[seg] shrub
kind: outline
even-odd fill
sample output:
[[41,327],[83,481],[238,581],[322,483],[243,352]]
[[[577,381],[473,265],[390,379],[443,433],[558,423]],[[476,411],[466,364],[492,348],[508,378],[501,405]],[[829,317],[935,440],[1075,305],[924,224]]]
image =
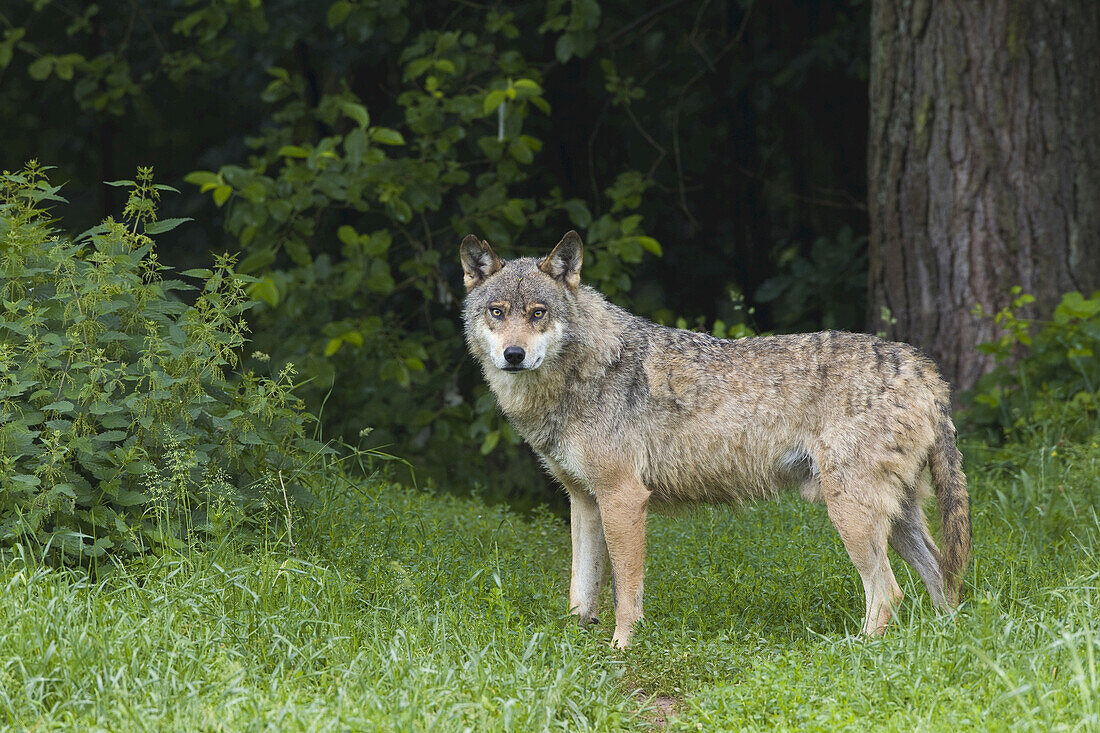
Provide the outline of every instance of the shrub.
[[781,272],[762,283],[755,295],[758,302],[774,304],[776,322],[785,330],[800,331],[820,328],[857,329],[861,324],[867,284],[867,236],[857,236],[849,226],[843,226],[833,241],[823,235],[814,241],[807,257],[799,254],[799,244],[788,244],[782,247],[779,258]]
[[[293,367],[288,365],[274,379],[231,373],[245,340],[246,278],[235,273],[233,257],[221,256],[212,269],[187,271],[197,285],[162,277],[166,268],[158,263],[151,237],[179,225],[183,220],[156,220],[156,204],[165,186],[152,184],[152,169],[139,169],[137,181],[114,182],[131,190],[122,221],[108,220],[72,239],[54,229],[51,206],[65,201],[34,162],[20,172],[2,174],[0,191],[0,541],[36,544],[57,560],[84,561],[110,553],[129,554],[194,540],[232,519],[279,506],[289,513],[290,498],[304,493],[302,470],[323,448],[305,436],[310,419],[292,392]],[[194,297],[190,306],[175,296],[189,290]]]
[[1045,445],[1062,439],[1083,440],[1098,429],[1100,398],[1100,290],[1087,297],[1078,292],[1066,293],[1048,321],[1021,318],[1018,311],[1035,300],[1018,287],[1013,290],[1015,298],[1011,306],[991,316],[1003,332],[998,340],[978,346],[980,350],[995,356],[997,367],[980,379],[969,399],[970,405],[964,416],[989,440],[1026,440],[1024,432],[1040,430],[1056,433],[1047,437]]

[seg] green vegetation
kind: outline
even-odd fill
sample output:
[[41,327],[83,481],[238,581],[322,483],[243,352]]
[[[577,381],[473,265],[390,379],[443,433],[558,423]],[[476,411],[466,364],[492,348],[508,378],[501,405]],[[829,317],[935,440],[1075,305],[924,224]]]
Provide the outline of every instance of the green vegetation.
[[209,549],[167,553],[103,570],[96,579],[80,571],[47,569],[25,553],[10,554],[0,571],[0,654],[4,660],[0,721],[16,728],[221,729],[544,730],[628,730],[654,720],[647,698],[661,693],[677,700],[671,730],[804,729],[1093,729],[1100,724],[1100,602],[1097,444],[1028,447],[1020,466],[986,466],[985,448],[968,448],[975,517],[975,552],[963,608],[954,619],[936,618],[918,581],[895,560],[907,599],[898,624],[881,640],[856,637],[863,601],[857,577],[822,508],[797,499],[651,520],[646,622],[625,654],[609,648],[610,624],[581,631],[563,613],[569,566],[568,526],[546,512],[524,517],[479,501],[436,495],[380,481],[333,483],[295,527],[297,553],[276,537],[236,532]]
[[[979,345],[979,349],[994,356],[998,366],[980,379],[970,399],[965,418],[985,438],[993,442],[1026,442],[1030,439],[1047,440],[1067,437],[1080,440],[1100,429],[1100,401],[1096,398],[1100,387],[1100,290],[1087,297],[1078,292],[1065,293],[1048,321],[1037,321],[1024,317],[1021,312],[1036,299],[1016,286],[1011,305],[991,316],[1002,332],[995,342]],[[977,313],[986,315],[979,306]]]
[[[360,429],[372,427],[370,444],[398,452],[443,490],[531,507],[553,495],[549,482],[501,416],[465,352],[457,322],[462,292],[456,245],[470,231],[487,238],[506,257],[544,252],[569,228],[585,237],[585,278],[617,301],[668,324],[680,317],[739,329],[859,326],[865,290],[864,135],[857,121],[866,119],[869,3],[864,0],[664,3],[643,13],[628,0],[555,0],[457,5],[436,0],[173,0],[136,5],[130,0],[16,2],[0,14],[0,121],[7,167],[32,158],[60,167],[53,182],[66,181],[68,225],[81,230],[122,208],[118,190],[102,183],[154,162],[159,179],[182,190],[164,199],[165,216],[194,220],[157,238],[161,261],[180,269],[207,268],[217,252],[240,253],[235,270],[258,279],[250,285],[252,342],[242,367],[274,378],[289,361],[299,374],[297,394],[320,419],[325,436],[357,444]],[[248,358],[252,349],[271,357],[267,362]]]
[[[158,545],[180,546],[213,531],[239,513],[251,514],[279,507],[289,521],[290,497],[301,497],[308,464],[327,450],[305,435],[312,419],[291,391],[292,367],[285,367],[274,379],[233,371],[245,342],[246,279],[234,273],[232,257],[220,257],[215,268],[183,273],[199,280],[197,287],[164,276],[150,236],[169,231],[181,221],[156,219],[156,203],[166,186],[153,184],[151,170],[139,169],[138,180],[114,182],[131,190],[122,223],[110,219],[72,239],[55,230],[52,209],[65,201],[33,163],[21,172],[0,176],[0,542],[21,541],[68,561],[98,560],[107,553],[135,555]],[[176,296],[192,290],[190,305]]]

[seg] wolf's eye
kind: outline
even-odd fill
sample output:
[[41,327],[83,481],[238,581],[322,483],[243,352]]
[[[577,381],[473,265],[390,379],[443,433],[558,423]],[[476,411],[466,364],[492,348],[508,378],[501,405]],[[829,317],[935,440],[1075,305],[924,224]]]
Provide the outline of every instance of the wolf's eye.
[[532,312],[532,318],[536,320],[542,318],[547,314],[545,309],[540,308],[536,309]]
[[503,313],[502,308],[494,307],[489,309],[490,314],[495,318],[503,318]]

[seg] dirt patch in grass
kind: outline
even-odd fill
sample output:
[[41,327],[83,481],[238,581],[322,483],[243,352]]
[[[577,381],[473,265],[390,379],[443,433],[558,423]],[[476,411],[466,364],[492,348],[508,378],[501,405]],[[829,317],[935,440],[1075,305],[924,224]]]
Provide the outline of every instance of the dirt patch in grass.
[[665,728],[667,724],[667,718],[677,712],[679,701],[672,697],[667,695],[658,695],[651,700],[644,692],[638,692],[636,698],[641,704],[651,703],[653,710],[648,717],[651,722],[656,728],[661,729]]

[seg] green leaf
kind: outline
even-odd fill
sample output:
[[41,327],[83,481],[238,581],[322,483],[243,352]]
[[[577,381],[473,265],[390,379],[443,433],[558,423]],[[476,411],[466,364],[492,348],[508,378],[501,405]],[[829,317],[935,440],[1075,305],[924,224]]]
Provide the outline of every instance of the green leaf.
[[569,217],[571,222],[577,227],[581,229],[585,229],[592,223],[592,215],[585,202],[579,199],[570,199],[562,204]]
[[41,481],[36,475],[19,473],[11,476],[11,480],[24,485],[25,487],[32,488],[40,485]]
[[621,230],[624,235],[632,234],[635,231],[642,220],[643,216],[635,214],[636,215],[631,215],[624,218],[621,223]]
[[358,245],[359,240],[359,235],[354,228],[348,225],[341,225],[337,231],[337,238],[344,244],[350,246]]
[[638,236],[636,238],[644,249],[659,257],[663,256],[663,251],[659,242],[654,238],[646,236]]
[[302,147],[294,145],[285,145],[278,150],[277,155],[296,158],[308,158],[310,154],[309,151]]
[[125,489],[120,489],[115,497],[111,501],[115,504],[125,507],[140,505],[150,501],[150,497],[141,492]]
[[159,220],[145,227],[145,235],[154,235],[164,233],[172,230],[184,223],[190,221],[194,220],[189,217],[173,218]]
[[339,337],[336,337],[329,340],[326,345],[323,352],[325,357],[329,357],[335,354],[341,347],[343,343],[343,339]]
[[276,255],[272,249],[264,249],[252,253],[246,257],[237,265],[237,273],[247,274],[259,271],[275,261]]
[[[100,422],[103,427],[111,429],[130,428],[130,418],[127,413],[111,405],[112,409],[103,412]],[[92,409],[93,414],[101,414]]]
[[533,151],[520,139],[515,139],[509,145],[509,154],[516,160],[521,163],[526,164],[532,163],[534,158]]
[[566,33],[559,37],[555,45],[555,57],[561,63],[566,63],[574,55],[575,51],[573,38],[571,34]]
[[405,145],[405,140],[400,132],[389,128],[381,127],[376,127],[369,130],[369,135],[372,140],[380,144],[396,146]]
[[379,370],[379,375],[383,380],[390,381],[395,381],[404,386],[408,386],[410,382],[408,370],[403,362],[395,359],[391,359],[384,362]]
[[788,277],[773,277],[765,280],[755,293],[756,300],[762,302],[769,302],[774,300],[787,290],[790,281]]
[[388,230],[379,230],[371,234],[365,245],[365,250],[366,254],[376,257],[380,257],[386,254],[392,242],[392,236]]
[[395,288],[395,282],[390,272],[388,264],[381,259],[376,259],[372,261],[369,273],[364,282],[370,290],[387,296]]
[[28,67],[28,75],[33,79],[37,81],[43,81],[49,77],[53,68],[54,60],[54,56],[41,56],[31,63]]
[[357,167],[360,162],[363,158],[368,146],[367,135],[364,129],[357,127],[348,134],[344,140],[344,148],[346,156],[353,167]]
[[483,104],[483,110],[485,114],[493,113],[499,106],[505,102],[506,94],[505,90],[493,90],[488,93],[485,98]]
[[248,286],[247,291],[250,297],[254,299],[261,300],[267,303],[273,308],[278,306],[280,299],[280,294],[278,288],[270,277],[265,277],[255,282]]
[[361,104],[346,101],[341,103],[341,109],[345,115],[352,119],[358,124],[360,128],[365,128],[369,125],[370,119],[367,109]]
[[543,91],[540,85],[529,79],[522,78],[516,80],[513,84],[514,87],[525,92],[528,92],[535,95],[541,95]]
[[353,8],[352,4],[346,0],[338,0],[329,6],[327,13],[327,23],[330,28],[334,28],[343,23],[349,16]]
[[68,412],[74,410],[74,404],[67,400],[61,400],[46,405],[41,408],[42,410],[47,411]]
[[294,237],[284,242],[284,249],[295,263],[303,267],[312,265],[313,261],[308,248],[301,239]]
[[480,452],[482,455],[486,455],[493,451],[499,442],[501,435],[500,430],[493,430],[486,435],[480,448]]
[[214,186],[220,185],[223,182],[219,174],[209,171],[194,171],[184,176],[184,181],[194,185],[203,186],[209,185]]

